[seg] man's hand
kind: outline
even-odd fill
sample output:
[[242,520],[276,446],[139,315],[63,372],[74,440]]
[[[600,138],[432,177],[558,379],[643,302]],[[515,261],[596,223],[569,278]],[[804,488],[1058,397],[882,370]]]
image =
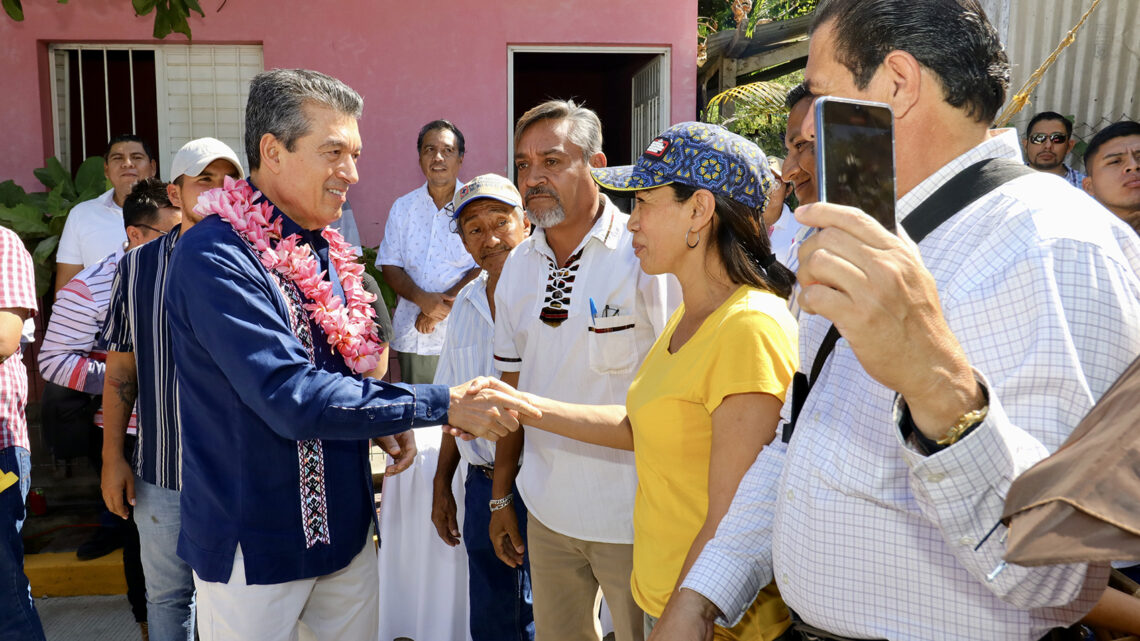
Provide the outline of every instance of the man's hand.
[[426,316],[437,321],[441,321],[445,319],[451,311],[452,305],[455,299],[454,296],[433,292],[425,292],[419,301],[415,301],[420,308],[422,313]]
[[[451,397],[448,411],[449,425],[462,431],[471,436],[484,438],[493,441],[518,429],[520,416],[536,420],[541,418],[541,412],[525,399],[525,395],[497,379],[486,377],[480,377],[468,382],[451,388]],[[457,435],[452,428],[447,433]]]
[[673,595],[647,641],[712,641],[714,632],[714,622],[720,615],[719,609],[708,599],[696,592],[682,588]]
[[418,453],[413,430],[407,430],[396,435],[374,438],[373,442],[382,450],[393,458],[393,464],[387,466],[385,470],[385,477],[393,476],[409,468],[415,460]]
[[455,547],[460,543],[460,532],[457,521],[457,505],[450,484],[437,478],[433,484],[433,491],[431,519],[439,536],[448,546]]
[[524,562],[525,544],[518,527],[517,512],[512,504],[490,514],[489,535],[495,552],[499,559],[512,568],[518,567]]
[[802,287],[798,300],[803,311],[823,316],[832,322],[851,347],[865,371],[878,382],[904,396],[916,424],[929,439],[938,440],[964,413],[981,407],[986,402],[966,356],[943,317],[936,284],[913,242],[892,234],[859,209],[818,202],[798,208],[795,215],[801,224],[821,228],[799,248],[800,268],[796,276]]
[[428,316],[422,312],[418,314],[414,324],[416,330],[422,334],[432,334],[440,321]]
[[109,511],[124,519],[129,518],[129,511],[127,505],[135,506],[134,474],[129,464],[121,454],[108,456],[106,451],[104,451],[101,479],[101,489],[104,501]]

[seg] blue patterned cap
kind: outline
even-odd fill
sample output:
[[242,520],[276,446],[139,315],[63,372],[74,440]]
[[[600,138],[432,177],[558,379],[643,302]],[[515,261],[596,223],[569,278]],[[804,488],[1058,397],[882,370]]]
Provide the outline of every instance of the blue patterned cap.
[[722,194],[752,208],[763,208],[774,179],[765,154],[752,142],[717,125],[698,122],[683,122],[670,127],[652,141],[634,165],[591,169],[594,180],[604,188],[622,191],[638,191],[675,183],[706,189],[716,194]]

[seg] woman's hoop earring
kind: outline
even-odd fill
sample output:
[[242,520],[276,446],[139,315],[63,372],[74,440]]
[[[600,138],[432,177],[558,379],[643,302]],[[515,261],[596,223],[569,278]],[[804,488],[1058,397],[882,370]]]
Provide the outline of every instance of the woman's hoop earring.
[[700,242],[700,238],[699,231],[696,232],[696,242],[691,244],[689,242],[689,235],[694,231],[690,228],[686,233],[685,240],[686,246],[691,249],[696,248]]

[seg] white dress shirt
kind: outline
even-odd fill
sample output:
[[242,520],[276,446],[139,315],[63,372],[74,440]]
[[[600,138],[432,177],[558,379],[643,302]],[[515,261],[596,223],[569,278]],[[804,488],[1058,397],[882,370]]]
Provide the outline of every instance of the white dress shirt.
[[[483,270],[473,281],[469,283],[457,294],[449,320],[449,328],[444,341],[433,383],[451,387],[465,382],[479,376],[497,376],[493,360],[494,323],[487,297],[488,274]],[[494,465],[495,446],[493,442],[481,438],[470,441],[455,439],[459,452],[465,462],[476,465]]]
[[[840,339],[803,408],[790,445],[778,441],[764,449],[742,481],[729,512],[683,584],[716,602],[729,621],[736,619],[774,575],[787,604],[811,624],[837,634],[896,641],[942,639],[1038,639],[1051,627],[1070,624],[1089,610],[1103,591],[1108,567],[1100,564],[1001,569],[1005,527],[996,527],[1011,480],[1061,445],[1084,415],[1140,351],[1140,238],[1091,198],[1044,174],[1015,178],[974,202],[927,236],[919,246],[924,263],[937,281],[944,316],[989,392],[989,415],[959,443],[925,458],[899,435],[897,395],[866,375],[846,341]],[[1018,137],[1006,129],[952,161],[899,200],[896,215],[902,220],[928,195],[966,167],[987,158],[1020,159]],[[801,314],[801,364],[808,369],[830,323],[820,316]]]
[[804,226],[796,220],[793,211],[784,203],[780,218],[775,222],[769,230],[770,248],[777,261],[784,265],[789,266],[793,251],[798,249],[797,240],[798,235],[804,230]]
[[124,224],[122,208],[113,201],[113,188],[98,197],[75,205],[70,211],[60,238],[56,260],[61,263],[82,265],[88,267],[100,261],[107,256],[122,249],[127,239]]
[[[548,269],[554,257],[541,228],[513,250],[506,262],[495,293],[496,307],[494,357],[497,370],[519,372],[519,388],[545,397],[572,403],[623,404],[637,369],[680,300],[679,287],[672,277],[645,275],[632,249],[631,234],[626,228],[628,217],[603,196],[604,210],[574,253],[582,252],[569,296],[568,317],[556,328],[539,319],[548,294]],[[541,430],[527,428],[517,487],[531,514],[548,528],[572,538],[607,543],[633,543],[632,513],[637,481],[632,452],[581,442]],[[597,309],[597,319],[591,318],[590,299]]]
[[[429,193],[426,181],[421,187],[397,199],[391,208],[377,256],[376,266],[391,265],[402,268],[421,289],[428,292],[441,292],[450,288],[475,266],[475,262],[464,247],[460,238],[451,228],[451,214],[445,209],[437,208]],[[390,345],[395,351],[426,355],[439,355],[447,330],[448,320],[441,321],[430,334],[422,334],[414,328],[415,321],[421,310],[411,301],[401,297],[393,316],[393,335]],[[462,188],[463,183],[457,180],[456,189]]]

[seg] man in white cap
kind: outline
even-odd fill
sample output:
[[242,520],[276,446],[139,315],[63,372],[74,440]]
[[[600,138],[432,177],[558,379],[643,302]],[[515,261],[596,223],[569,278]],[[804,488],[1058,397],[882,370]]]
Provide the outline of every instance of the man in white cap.
[[[496,507],[491,506],[495,444],[484,439],[462,441],[445,434],[442,438],[435,474],[431,518],[440,537],[447,545],[456,546],[461,542],[455,497],[452,491],[453,476],[461,460],[468,465],[463,496],[462,541],[468,555],[470,634],[473,641],[534,639],[534,630],[528,557],[510,548],[511,566],[499,560],[489,533],[490,518]],[[451,206],[454,230],[481,270],[478,276],[457,294],[449,319],[449,330],[445,337],[434,382],[446,385],[458,384],[478,376],[497,374],[493,359],[495,292],[507,255],[528,236],[530,228],[518,190],[510,180],[492,173],[476,177],[457,191]],[[527,511],[520,497],[512,490],[517,526],[523,538],[526,534]]]
[[[126,519],[129,504],[135,506],[146,585],[150,637],[155,641],[194,639],[193,582],[191,569],[176,553],[180,528],[181,445],[177,393],[170,332],[162,300],[167,279],[170,255],[183,232],[202,219],[193,209],[201,193],[223,185],[225,177],[244,178],[244,171],[233,150],[219,140],[202,137],[183,146],[172,161],[168,194],[171,202],[182,209],[182,223],[156,241],[127,253],[119,263],[103,335],[108,350],[103,399],[104,418],[102,490],[108,509]],[[131,410],[138,401],[138,446],[134,470],[123,455],[123,443]]]

